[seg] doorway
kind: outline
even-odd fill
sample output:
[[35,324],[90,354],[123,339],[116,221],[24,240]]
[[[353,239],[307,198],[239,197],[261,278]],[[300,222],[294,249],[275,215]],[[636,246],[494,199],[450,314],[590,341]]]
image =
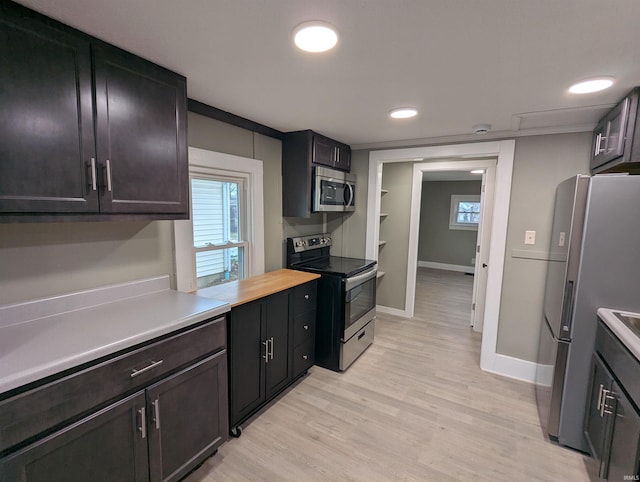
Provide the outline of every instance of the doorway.
[[[459,290],[459,302],[468,308],[468,324],[477,332],[482,332],[486,291],[493,193],[495,177],[495,160],[479,160],[478,164],[486,164],[488,167],[469,170],[423,170],[419,211],[419,230],[417,255],[418,277],[423,285],[432,282],[436,284],[451,283],[451,290]],[[455,293],[443,293],[448,297],[456,297]],[[416,288],[414,300],[420,296]]]
[[502,374],[510,361],[504,356],[496,353],[498,323],[506,247],[506,236],[515,146],[515,140],[463,144],[394,149],[374,151],[369,153],[369,168],[366,251],[367,258],[378,259],[380,216],[383,165],[387,163],[413,163],[413,183],[411,187],[410,220],[408,243],[397,255],[407,260],[406,280],[396,280],[404,285],[405,299],[403,309],[396,309],[396,314],[409,318],[413,316],[415,299],[415,275],[417,268],[417,250],[420,188],[423,170],[454,170],[477,168],[477,159],[490,159],[494,160],[495,178],[495,186],[491,221],[489,231],[491,242],[486,244],[492,264],[488,265],[482,337],[480,365],[482,369]]

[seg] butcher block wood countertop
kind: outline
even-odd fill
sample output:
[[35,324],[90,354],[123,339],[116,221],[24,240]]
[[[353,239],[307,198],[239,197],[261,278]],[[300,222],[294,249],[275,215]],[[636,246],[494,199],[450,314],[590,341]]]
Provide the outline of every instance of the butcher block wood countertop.
[[232,308],[267,296],[314,280],[320,278],[320,275],[306,272],[287,269],[282,269],[244,279],[197,290],[194,294],[204,297],[211,298],[229,303]]

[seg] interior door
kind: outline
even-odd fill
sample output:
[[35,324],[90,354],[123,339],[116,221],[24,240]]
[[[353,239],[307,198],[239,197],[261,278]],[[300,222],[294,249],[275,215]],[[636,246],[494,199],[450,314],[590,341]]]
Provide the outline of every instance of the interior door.
[[475,331],[481,332],[483,328],[487,283],[489,264],[489,253],[495,185],[495,167],[488,167],[483,175],[480,202],[481,215],[478,227],[476,261],[474,271],[474,279],[472,297],[471,325]]

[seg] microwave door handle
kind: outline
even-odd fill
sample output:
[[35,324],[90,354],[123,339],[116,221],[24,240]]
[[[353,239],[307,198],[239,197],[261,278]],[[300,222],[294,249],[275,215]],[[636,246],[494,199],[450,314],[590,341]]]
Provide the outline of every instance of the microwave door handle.
[[346,203],[345,206],[350,207],[348,206],[352,206],[353,201],[354,197],[354,192],[353,188],[351,184],[347,182],[345,182],[345,184],[349,189],[349,199]]

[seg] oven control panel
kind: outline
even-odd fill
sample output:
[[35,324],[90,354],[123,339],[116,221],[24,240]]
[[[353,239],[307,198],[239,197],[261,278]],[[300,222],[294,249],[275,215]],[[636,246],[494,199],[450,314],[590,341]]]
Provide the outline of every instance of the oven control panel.
[[328,233],[300,237],[288,238],[288,249],[296,253],[319,248],[331,246],[332,242],[331,235]]

